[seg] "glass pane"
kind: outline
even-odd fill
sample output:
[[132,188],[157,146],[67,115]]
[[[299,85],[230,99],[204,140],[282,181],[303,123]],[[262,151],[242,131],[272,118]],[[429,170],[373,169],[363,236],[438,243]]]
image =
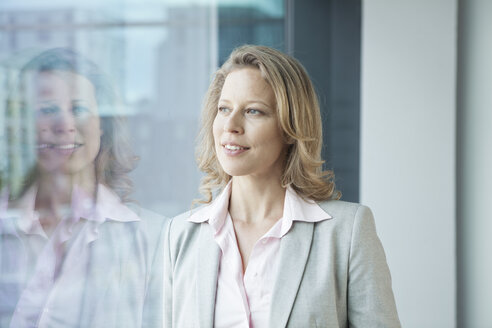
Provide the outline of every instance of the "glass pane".
[[89,0],[71,3],[62,0],[36,1],[3,0],[0,4],[0,327],[79,327],[106,326],[157,327],[162,325],[162,234],[167,218],[190,209],[192,199],[199,197],[198,188],[200,177],[194,158],[194,148],[202,100],[214,71],[236,44],[257,43],[284,48],[283,1],[103,1]]
[[227,58],[230,52],[236,47],[243,44],[258,44],[270,46],[281,50],[285,50],[284,24],[284,8],[283,1],[273,0],[275,1],[246,1],[242,2],[228,1],[220,1],[221,4],[218,9],[219,21],[219,63],[222,64]]

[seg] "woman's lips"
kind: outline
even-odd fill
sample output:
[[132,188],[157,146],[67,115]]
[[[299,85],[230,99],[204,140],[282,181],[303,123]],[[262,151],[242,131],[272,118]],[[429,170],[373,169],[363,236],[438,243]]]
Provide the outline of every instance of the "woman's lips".
[[227,144],[222,144],[223,150],[224,148],[224,153],[230,156],[236,156],[241,154],[250,149],[249,147],[241,146],[236,144],[232,144],[226,143]]
[[75,143],[58,144],[46,143],[41,143],[36,146],[37,150],[41,152],[54,152],[58,154],[66,155],[70,155],[77,149],[83,146],[83,144]]

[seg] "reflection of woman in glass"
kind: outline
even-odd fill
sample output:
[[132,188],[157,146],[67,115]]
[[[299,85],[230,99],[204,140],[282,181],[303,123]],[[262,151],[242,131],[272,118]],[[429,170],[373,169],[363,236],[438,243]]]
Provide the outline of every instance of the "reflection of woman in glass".
[[0,254],[1,258],[0,285],[1,301],[0,326],[25,327],[129,327],[161,325],[162,267],[159,263],[160,238],[165,220],[136,207],[131,209],[122,202],[130,191],[131,184],[126,174],[134,168],[135,160],[122,133],[121,120],[112,116],[101,117],[101,111],[108,113],[116,104],[114,90],[95,65],[70,50],[54,49],[43,53],[32,60],[21,71],[24,112],[34,116],[36,161],[19,195],[11,195],[7,208],[0,211]]
[[[245,46],[235,50],[217,73],[206,97],[198,155],[200,168],[207,174],[201,185],[209,205],[174,219],[168,233],[168,253],[165,268],[165,325],[176,327],[194,326],[207,327],[400,327],[391,286],[391,280],[384,253],[376,233],[372,215],[368,207],[336,200],[332,173],[321,171],[321,124],[319,107],[314,89],[305,71],[296,60],[270,48],[257,46]],[[217,186],[221,191],[212,202],[212,192]]]

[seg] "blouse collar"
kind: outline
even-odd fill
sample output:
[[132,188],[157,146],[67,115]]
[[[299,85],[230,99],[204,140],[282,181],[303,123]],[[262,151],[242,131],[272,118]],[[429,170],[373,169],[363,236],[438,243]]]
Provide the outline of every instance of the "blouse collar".
[[[283,214],[280,225],[275,225],[277,228],[270,231],[278,237],[285,235],[291,228],[293,221],[313,222],[317,222],[332,218],[329,214],[324,211],[317,203],[311,200],[306,200],[300,197],[289,185],[286,190],[284,203]],[[213,202],[192,214],[187,220],[191,222],[198,223],[208,222],[217,235],[224,225],[228,215],[228,209],[230,196],[232,188],[232,179]]]
[[[97,226],[107,221],[125,222],[140,221],[140,218],[126,206],[125,206],[117,195],[105,185],[99,184],[97,188],[97,195],[95,203],[92,196],[77,185],[73,188],[72,193],[70,209],[64,219],[71,220],[72,225],[82,219],[94,222]],[[16,219],[18,229],[25,233],[34,234],[45,236],[44,232],[39,221],[39,215],[35,209],[35,201],[37,193],[37,186],[33,184],[19,200],[13,208],[7,199],[2,198],[0,204],[0,220],[11,219]]]

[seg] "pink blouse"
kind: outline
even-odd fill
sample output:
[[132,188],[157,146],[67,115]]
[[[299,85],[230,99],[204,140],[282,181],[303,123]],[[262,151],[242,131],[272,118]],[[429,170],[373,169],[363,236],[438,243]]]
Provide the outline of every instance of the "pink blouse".
[[[10,280],[11,284],[23,289],[11,318],[7,316],[0,316],[0,327],[8,326],[10,320],[10,327],[47,327],[50,319],[61,317],[75,318],[73,322],[65,322],[65,326],[77,326],[78,311],[80,311],[87,266],[90,259],[90,251],[89,244],[98,238],[98,227],[107,220],[123,222],[141,221],[139,217],[132,211],[122,204],[117,195],[103,185],[99,185],[96,202],[80,188],[74,187],[72,194],[71,208],[65,209],[66,215],[59,223],[49,239],[39,221],[39,215],[34,208],[37,190],[34,186],[21,198],[19,206],[10,209],[6,203],[2,202],[0,210],[0,232],[12,219],[15,224],[16,232],[26,251],[27,257],[20,259],[16,269],[14,264],[13,276],[8,277],[0,275],[2,280]],[[66,299],[64,309],[57,309],[52,305],[55,295],[63,295]],[[19,257],[23,254],[16,254],[14,249],[13,257]]]
[[221,250],[221,255],[217,286],[214,327],[268,327],[272,291],[276,280],[277,274],[281,274],[282,268],[278,268],[278,255],[282,237],[288,233],[294,221],[317,222],[332,218],[314,202],[307,202],[297,195],[291,187],[287,188],[284,202],[283,217],[275,223],[273,227],[254,244],[246,270],[243,276],[242,260],[239,251],[232,221],[228,209],[232,180],[213,203],[192,215],[188,220],[195,223],[208,222],[214,232],[214,238]]

